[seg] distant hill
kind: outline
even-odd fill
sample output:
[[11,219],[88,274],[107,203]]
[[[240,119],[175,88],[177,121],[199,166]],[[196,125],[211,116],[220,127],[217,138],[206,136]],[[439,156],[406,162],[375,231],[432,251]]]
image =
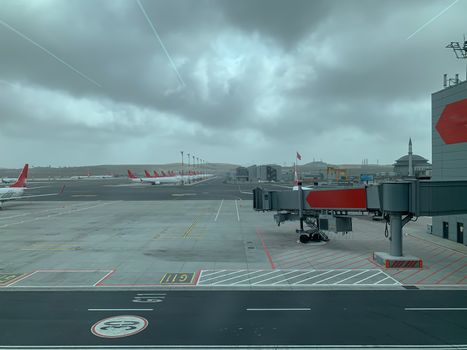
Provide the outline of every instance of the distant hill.
[[[134,173],[142,175],[145,169],[152,173],[154,170],[158,171],[177,171],[181,170],[181,163],[172,163],[168,164],[134,164],[112,165],[96,165],[72,167],[38,167],[30,166],[29,178],[58,177],[83,176],[89,175],[102,175],[127,176],[127,169],[131,169]],[[223,163],[208,163],[206,166],[207,171],[217,174],[223,174],[235,169],[238,165]],[[0,177],[17,177],[21,169],[12,169],[0,168]],[[188,169],[186,164],[184,166],[185,171]]]

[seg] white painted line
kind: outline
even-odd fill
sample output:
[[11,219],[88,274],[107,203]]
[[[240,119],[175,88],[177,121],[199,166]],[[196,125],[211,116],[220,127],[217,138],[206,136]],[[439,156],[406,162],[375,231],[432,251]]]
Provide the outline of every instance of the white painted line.
[[331,284],[339,284],[347,280],[351,279],[367,272],[371,270],[366,270],[364,271],[363,271],[357,274],[344,279],[338,282],[334,283]]
[[123,308],[119,309],[115,308],[91,308],[87,310],[90,311],[154,311],[154,309],[139,309]]
[[[271,271],[259,276],[251,277],[248,278],[241,281],[235,282],[230,285],[234,285],[242,283],[248,281],[251,283],[251,280],[258,278],[265,277],[263,276],[269,275],[273,273],[275,273],[278,271]],[[254,271],[257,272],[265,272],[262,270],[257,270],[259,271]]]
[[379,284],[384,281],[392,278],[389,277],[389,276],[385,278],[384,278],[381,280],[375,283],[375,284]]
[[214,221],[217,221],[218,216],[222,207],[224,200],[223,198],[220,204],[219,208],[215,217]]
[[230,278],[223,280],[212,283],[212,285],[217,285],[215,284],[223,283],[230,280],[238,278],[249,275],[258,271],[252,271],[254,272],[249,272],[245,274],[243,274],[239,276],[230,277]]
[[137,296],[164,296],[167,294],[165,293],[137,293]]
[[322,282],[336,277],[349,272],[351,270],[348,270],[344,271],[330,277],[328,277],[319,281],[312,283],[313,285],[318,284]]
[[235,200],[235,204],[236,208],[237,216],[238,221],[240,221],[240,219],[238,207],[237,200]]
[[453,308],[455,307],[447,308],[438,308],[430,307],[426,307],[424,308],[404,308],[405,311],[467,311],[467,307],[463,307]]
[[371,275],[368,277],[364,279],[357,282],[353,283],[353,285],[358,285],[362,282],[369,279],[373,278],[373,277],[378,275],[379,274],[383,272],[379,271],[375,273],[376,274]]
[[[272,283],[272,285],[276,285],[287,281],[290,279],[293,279],[298,277],[304,275],[311,273],[313,271],[306,271],[308,272],[301,273],[297,275],[290,277],[287,278],[276,282]],[[301,270],[295,270],[292,272],[298,272]]]
[[21,214],[10,216],[4,217],[0,217],[0,220],[9,219],[13,218],[26,216],[30,214],[28,213],[23,213],[25,214]]
[[5,286],[5,287],[9,287],[12,286],[17,283],[37,273],[38,272],[37,270],[31,273],[27,274],[24,276],[16,280],[15,280],[11,283]]
[[331,270],[327,271],[323,273],[313,276],[298,282],[293,283],[292,285],[296,285],[300,283],[302,283],[306,281],[320,276],[323,275],[327,274],[334,271],[335,270]]
[[294,273],[295,271],[296,270],[288,272],[284,274],[283,273],[282,275],[280,270],[278,271],[280,275],[278,276],[271,277],[267,279],[256,282],[251,285],[256,285],[266,281],[274,279],[280,277],[287,275],[291,274],[289,273]]
[[104,280],[109,276],[115,272],[115,270],[111,270],[106,274],[93,285],[94,287],[96,286]]
[[310,308],[247,308],[246,311],[309,311],[312,309]]
[[[215,275],[215,274],[227,271],[228,270],[220,270],[208,273],[206,273],[210,271],[208,270],[202,270],[201,272],[203,277],[206,276],[204,277]],[[201,279],[201,276],[200,277]]]
[[206,279],[207,280],[199,281],[201,282],[205,282],[211,280],[216,279],[220,277],[224,277],[234,274],[246,271],[247,270],[240,270],[232,272],[231,272],[222,276],[218,276]]

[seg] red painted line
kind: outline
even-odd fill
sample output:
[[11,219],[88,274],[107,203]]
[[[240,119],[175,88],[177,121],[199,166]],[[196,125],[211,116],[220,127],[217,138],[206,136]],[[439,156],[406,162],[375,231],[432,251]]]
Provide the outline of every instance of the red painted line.
[[364,258],[362,259],[354,262],[354,263],[344,266],[343,266],[334,267],[334,269],[343,269],[348,268],[351,266],[353,267],[349,269],[359,269],[361,266],[368,265],[368,262],[366,258]]
[[466,278],[467,280],[467,275],[465,276],[457,282],[454,284],[463,284],[463,282]]
[[276,261],[281,260],[287,260],[288,258],[296,256],[304,253],[308,253],[311,251],[307,250],[304,250],[304,249],[300,251],[293,250],[295,251],[288,252],[286,253],[282,253],[281,256],[276,257]]
[[296,268],[302,266],[302,267],[306,266],[313,265],[313,263],[309,261],[304,261],[302,262],[297,264],[286,266],[288,267],[280,267],[284,269]]
[[467,264],[464,264],[464,265],[457,269],[453,271],[446,276],[440,280],[436,282],[435,283],[435,284],[439,284],[443,281],[445,280],[456,272],[466,267],[467,265]]
[[435,271],[431,274],[420,280],[414,283],[417,284],[418,284],[432,276],[449,267],[458,261],[465,258],[466,257],[460,257],[460,258],[454,261],[440,269]]
[[[333,258],[322,260],[324,261],[313,260],[314,263],[319,263],[326,262],[335,258],[346,256],[349,253],[347,252],[343,254],[335,255],[337,253],[333,252],[329,252],[329,253],[320,256],[320,259],[324,257],[331,257]],[[286,266],[287,265],[287,267],[293,267],[302,264],[294,264],[294,265],[284,264],[283,266],[286,267]],[[298,258],[297,260],[299,260]]]
[[[304,260],[302,259],[307,258],[313,259],[327,257],[332,255],[336,253],[332,252],[325,252],[325,254],[320,254],[312,255],[308,254],[296,257],[295,259],[289,260],[283,263],[282,265],[285,266],[300,260]],[[290,265],[293,266],[295,265]]]
[[261,234],[259,230],[260,229],[256,229],[257,236],[258,236],[263,246],[263,248],[268,259],[272,269],[276,269],[276,265],[274,263],[271,255],[264,240],[263,239]]
[[353,265],[354,264],[345,265],[350,262],[360,261],[366,257],[368,255],[366,254],[363,255],[355,256],[347,258],[340,259],[339,258],[337,262],[334,262],[327,266],[334,269],[338,268],[340,267],[335,267],[343,264],[344,264],[344,267]]
[[413,273],[408,275],[409,276],[406,276],[400,280],[400,282],[404,281],[409,278],[421,272],[421,271],[425,271],[421,269],[419,269],[417,270]]
[[194,280],[192,284],[195,285],[197,285],[199,279],[201,274],[201,270],[198,270],[198,273],[196,275]]

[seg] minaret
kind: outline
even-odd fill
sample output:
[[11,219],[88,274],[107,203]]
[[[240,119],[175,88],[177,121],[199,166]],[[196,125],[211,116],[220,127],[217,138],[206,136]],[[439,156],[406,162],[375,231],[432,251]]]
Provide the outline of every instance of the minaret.
[[410,137],[409,142],[409,147],[408,158],[409,156],[408,162],[409,160],[408,167],[408,175],[409,177],[413,177],[414,176],[413,169],[413,165],[412,148],[412,142]]

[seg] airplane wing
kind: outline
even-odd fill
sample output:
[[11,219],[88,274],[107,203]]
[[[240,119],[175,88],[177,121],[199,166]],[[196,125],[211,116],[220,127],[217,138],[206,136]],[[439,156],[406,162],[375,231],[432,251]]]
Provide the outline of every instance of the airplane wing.
[[24,199],[40,197],[54,196],[62,194],[65,188],[65,185],[63,185],[59,192],[55,193],[42,194],[34,195],[29,195],[17,197],[13,197],[1,199],[1,202],[4,202],[12,200]]

